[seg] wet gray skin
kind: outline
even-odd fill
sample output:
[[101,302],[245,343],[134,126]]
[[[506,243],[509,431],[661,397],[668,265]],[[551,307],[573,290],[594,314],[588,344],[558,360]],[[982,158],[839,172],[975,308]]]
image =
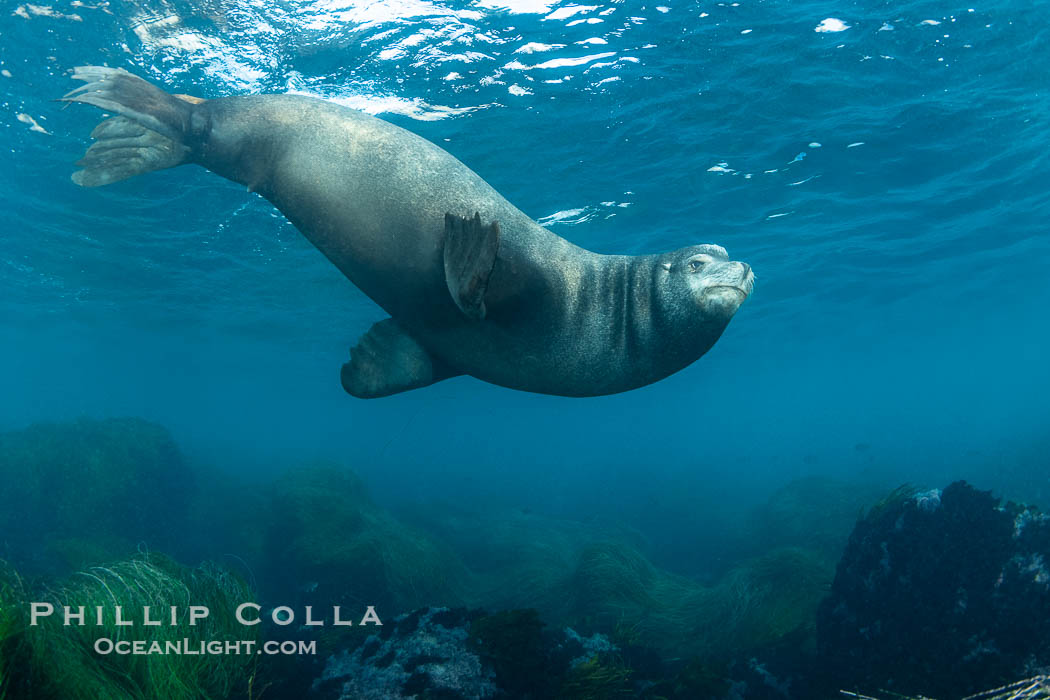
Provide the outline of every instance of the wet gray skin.
[[[342,372],[343,386],[354,396],[371,397],[400,392],[462,374],[510,388],[566,396],[592,396],[625,391],[655,382],[691,364],[713,346],[754,285],[750,266],[730,260],[720,245],[699,245],[657,255],[603,255],[578,247],[536,223],[450,154],[426,140],[383,120],[316,98],[285,95],[236,96],[207,100],[178,99],[121,70],[87,67],[74,76],[89,83],[64,99],[89,103],[123,115],[101,125],[74,181],[91,187],[157,168],[193,162],[243,185],[269,200],[349,279],[391,316],[363,337]],[[498,222],[498,251],[479,279],[483,313],[472,317],[454,297],[446,268],[446,214],[470,218],[477,212],[482,228],[466,226],[467,235],[487,236],[490,222]],[[133,137],[134,160],[126,153]]]

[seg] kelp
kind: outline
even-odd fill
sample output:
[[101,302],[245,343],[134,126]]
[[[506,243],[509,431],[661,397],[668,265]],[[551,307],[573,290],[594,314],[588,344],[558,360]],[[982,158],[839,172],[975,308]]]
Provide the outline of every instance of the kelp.
[[571,669],[560,690],[559,697],[569,700],[609,700],[636,697],[630,681],[632,672],[621,660],[612,655],[596,654]]
[[4,562],[0,560],[0,700],[4,700],[7,696],[13,663],[18,647],[20,635],[23,623],[20,617],[21,606],[23,597],[21,580],[13,569]]
[[621,647],[642,646],[654,649],[667,658],[696,657],[723,660],[738,652],[756,649],[790,636],[794,642],[813,646],[816,607],[827,591],[835,570],[822,553],[794,547],[782,547],[743,560],[711,583],[702,583],[658,567],[643,554],[640,537],[626,529],[522,514],[505,513],[470,517],[460,514],[442,521],[439,515],[430,516],[431,529],[456,544],[469,571],[466,589],[470,605],[495,610],[521,606],[535,608],[549,624],[568,625],[585,632],[603,632]]
[[791,634],[812,645],[815,634],[815,611],[831,580],[834,571],[817,555],[795,548],[783,548],[740,564],[712,585],[705,585],[654,566],[637,548],[616,540],[587,545],[577,556],[575,565],[543,597],[563,600],[559,622],[585,630],[607,633],[619,646],[644,646],[657,650],[666,657],[695,656],[721,659],[771,644]]
[[866,509],[877,506],[886,489],[876,484],[850,482],[822,476],[811,476],[791,481],[775,491],[766,502],[753,510],[748,516],[740,537],[741,545],[752,556],[783,547],[801,547],[814,552],[830,563],[835,563],[841,555],[851,531]]
[[[246,689],[256,661],[256,652],[236,654],[99,654],[94,647],[97,639],[142,642],[147,649],[155,642],[165,649],[168,642],[185,644],[189,649],[199,649],[202,642],[258,640],[258,628],[241,626],[234,618],[236,606],[254,597],[244,582],[221,569],[207,564],[191,570],[157,555],[79,571],[62,586],[35,596],[35,602],[52,603],[55,612],[25,630],[27,668],[34,690],[33,696],[70,700],[177,700],[220,699]],[[85,624],[64,624],[63,605],[74,609],[85,606]],[[209,616],[190,627],[186,618],[189,605],[208,607]],[[149,606],[163,623],[156,626],[142,625],[142,607]],[[113,612],[118,605],[136,625],[117,626]],[[170,625],[166,612],[176,605],[180,616],[177,626]],[[103,625],[95,625],[95,607],[103,606]]]
[[465,572],[454,554],[421,531],[402,523],[372,502],[359,478],[348,470],[328,465],[321,465],[296,470],[284,475],[274,486],[272,504],[267,514],[271,526],[267,538],[270,561],[279,563],[279,569],[272,572],[275,579],[283,579],[284,589],[310,592],[306,599],[350,606],[375,605],[382,615],[405,611],[427,605],[456,605],[462,603]]
[[152,548],[171,548],[185,533],[187,508],[193,491],[193,477],[172,437],[163,427],[137,418],[97,420],[83,419],[68,423],[39,423],[19,431],[0,434],[0,530],[4,532],[8,555],[23,571],[65,574],[89,563],[132,556],[142,542]]

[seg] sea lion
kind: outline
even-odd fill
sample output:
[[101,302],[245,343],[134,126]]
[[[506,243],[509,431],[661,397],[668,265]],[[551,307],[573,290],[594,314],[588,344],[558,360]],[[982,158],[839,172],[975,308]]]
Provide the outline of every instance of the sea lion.
[[723,247],[700,245],[655,255],[602,255],[580,248],[537,224],[454,157],[423,138],[377,118],[320,99],[290,95],[254,95],[206,99],[171,95],[120,68],[76,67],[73,77],[87,83],[60,99],[85,103],[119,114],[100,123],[73,181],[82,186],[99,186],[153,170],[192,162],[243,185],[272,202],[343,274],[391,315],[364,334],[341,371],[342,384],[350,395],[367,398],[391,395],[462,374],[514,389],[565,396],[595,396],[625,391],[655,382],[691,364],[712,347],[752,288],[754,277],[748,264],[730,262]]

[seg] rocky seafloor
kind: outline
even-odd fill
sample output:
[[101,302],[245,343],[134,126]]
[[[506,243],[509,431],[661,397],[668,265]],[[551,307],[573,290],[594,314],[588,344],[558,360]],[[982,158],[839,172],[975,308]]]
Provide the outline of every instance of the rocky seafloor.
[[[1050,664],[1050,521],[1035,507],[1007,502],[961,481],[939,489],[900,488],[890,493],[815,477],[788,484],[746,518],[749,527],[727,546],[738,555],[702,581],[658,566],[646,554],[646,541],[627,528],[522,513],[430,509],[395,513],[372,501],[362,480],[342,465],[310,464],[248,489],[235,478],[194,468],[162,427],[135,419],[39,425],[0,437],[0,699],[350,698],[588,698],[771,699],[853,697],[1012,698],[1050,697],[1043,676]],[[101,636],[149,642],[267,640],[313,643],[314,654],[292,656],[99,655],[92,645]],[[214,612],[202,625],[123,628],[108,616],[102,625],[66,626],[58,613],[30,625],[30,602],[136,610],[207,604]],[[244,600],[257,601],[263,619],[279,604],[297,611],[349,610],[356,621],[368,604],[382,616],[382,625],[239,624],[231,611]],[[980,695],[1027,677],[1024,684]]]

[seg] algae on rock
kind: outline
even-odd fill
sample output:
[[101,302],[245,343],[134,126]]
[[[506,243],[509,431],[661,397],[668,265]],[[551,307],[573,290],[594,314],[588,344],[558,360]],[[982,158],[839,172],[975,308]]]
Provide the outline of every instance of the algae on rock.
[[[202,642],[257,640],[259,628],[241,626],[234,618],[235,609],[241,602],[253,600],[251,591],[243,581],[216,567],[207,564],[193,570],[157,556],[88,569],[71,576],[65,585],[38,596],[36,600],[54,605],[54,614],[38,619],[39,625],[25,628],[25,671],[32,680],[33,696],[69,700],[177,700],[220,699],[245,689],[257,660],[254,650],[249,654],[99,654],[94,647],[99,638],[143,642],[147,648],[157,642],[164,649],[167,642],[188,644],[190,648],[198,648]],[[177,624],[118,626],[113,613],[118,605],[128,617],[141,616],[144,605],[155,611],[167,611],[175,605],[184,617],[190,605],[207,606],[210,615],[192,627],[183,618]],[[64,625],[63,606],[86,608],[86,625]],[[99,605],[103,605],[103,624],[97,627],[94,612]]]
[[18,647],[18,639],[21,632],[22,622],[20,616],[20,607],[23,601],[22,584],[16,572],[4,562],[0,560],[0,700],[4,699],[7,695],[11,675],[10,668]]
[[273,577],[283,579],[283,590],[309,591],[313,600],[353,606],[375,605],[382,615],[414,609],[424,605],[455,605],[462,601],[465,572],[456,556],[424,533],[402,523],[373,503],[360,479],[346,469],[323,466],[291,471],[276,483],[269,516],[272,524],[267,538],[271,561],[279,563]]
[[63,573],[97,560],[101,549],[109,559],[132,555],[140,542],[157,549],[176,544],[185,529],[185,520],[194,482],[171,435],[162,427],[143,420],[130,418],[101,420],[82,419],[71,423],[39,423],[20,431],[0,433],[0,521],[9,551],[6,555],[23,570],[34,569]]

